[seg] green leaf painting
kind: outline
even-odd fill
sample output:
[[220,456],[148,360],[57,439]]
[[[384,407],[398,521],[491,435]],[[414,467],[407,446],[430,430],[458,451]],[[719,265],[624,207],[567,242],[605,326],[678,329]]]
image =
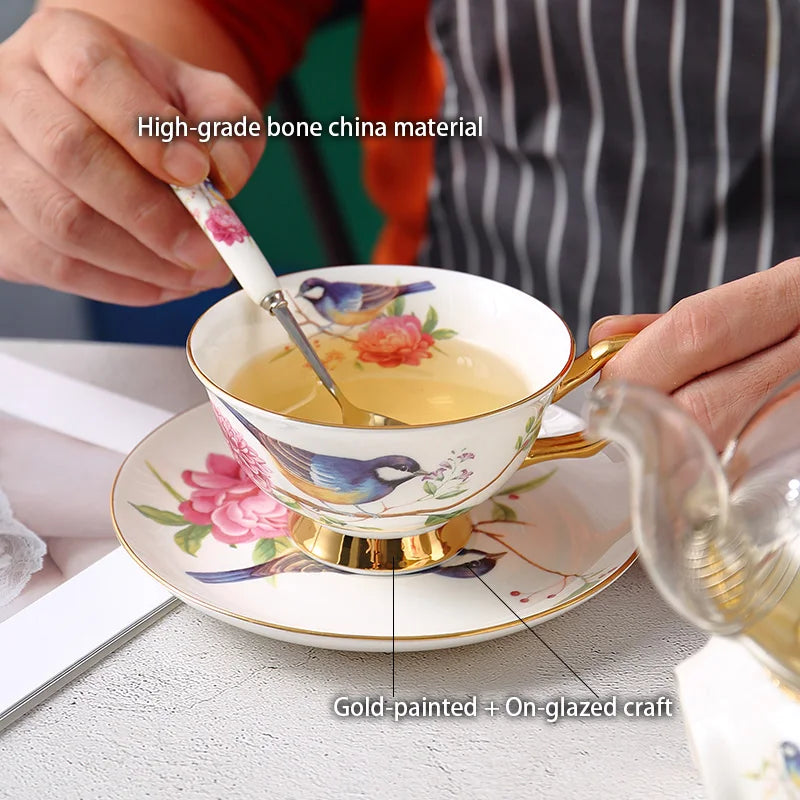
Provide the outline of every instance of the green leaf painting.
[[517,513],[509,506],[493,500],[492,516],[492,520],[497,521],[516,521],[518,518]]
[[537,488],[547,482],[558,470],[554,468],[545,474],[525,482],[508,487],[497,493],[496,496],[501,496],[515,494],[521,494],[527,491]]
[[386,307],[385,312],[387,316],[402,316],[405,308],[405,298],[401,296],[396,298]]
[[441,328],[433,331],[431,333],[432,338],[436,340],[443,340],[452,338],[457,335],[457,331],[450,329]]
[[422,326],[422,329],[424,333],[432,334],[436,329],[438,322],[438,315],[435,309],[430,305],[425,320]]
[[174,536],[174,540],[180,549],[190,555],[195,556],[199,549],[203,540],[211,532],[211,526],[203,526],[191,524],[179,531]]
[[253,563],[260,564],[275,558],[280,555],[291,547],[288,537],[276,537],[272,538],[264,538],[257,541],[252,554]]
[[275,487],[273,487],[273,494],[280,503],[293,510],[297,511],[301,511],[301,506],[298,502],[282,492]]
[[142,515],[162,525],[171,526],[182,526],[186,525],[187,521],[182,515],[165,510],[161,510],[148,505],[139,505],[131,503],[131,505],[139,511]]
[[466,492],[466,489],[459,489],[455,490],[447,491],[446,492],[436,495],[436,499],[447,499],[455,497],[460,495]]
[[442,525],[454,518],[469,512],[470,509],[462,509],[457,511],[431,515],[426,518],[425,523],[426,526],[433,525]]
[[170,495],[179,502],[183,502],[187,499],[174,489],[158,472],[153,465],[146,461],[146,465],[149,470]]

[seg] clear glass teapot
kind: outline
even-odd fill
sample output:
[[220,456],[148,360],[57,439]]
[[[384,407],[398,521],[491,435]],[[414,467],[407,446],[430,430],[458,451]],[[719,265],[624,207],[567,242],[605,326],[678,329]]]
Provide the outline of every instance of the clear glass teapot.
[[590,433],[618,443],[628,455],[632,478],[632,525],[642,561],[654,585],[675,610],[697,626],[716,634],[739,635],[781,683],[800,692],[800,373],[769,395],[720,456],[697,424],[668,398],[650,389],[613,382],[599,384],[589,398],[586,414]]

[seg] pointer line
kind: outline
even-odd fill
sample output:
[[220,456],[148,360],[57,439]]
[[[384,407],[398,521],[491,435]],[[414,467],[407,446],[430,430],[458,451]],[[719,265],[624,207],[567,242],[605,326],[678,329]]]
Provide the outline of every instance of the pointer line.
[[392,562],[392,696],[395,697],[395,561],[393,557]]
[[599,700],[599,696],[585,680],[557,653],[542,638],[528,623],[524,621],[510,605],[501,597],[467,564],[466,566],[479,581],[518,619],[557,660],[563,664],[572,675],[592,693]]

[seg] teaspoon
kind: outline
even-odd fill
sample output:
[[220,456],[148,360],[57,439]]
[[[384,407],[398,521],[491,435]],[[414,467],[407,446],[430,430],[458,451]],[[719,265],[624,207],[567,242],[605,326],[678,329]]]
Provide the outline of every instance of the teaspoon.
[[276,317],[298,349],[312,368],[324,387],[335,399],[341,411],[343,423],[348,426],[367,427],[403,426],[407,424],[391,417],[363,409],[349,401],[328,372],[292,313],[277,277],[266,258],[226,200],[210,181],[189,188],[172,185],[172,189],[210,240],[245,292],[256,304]]

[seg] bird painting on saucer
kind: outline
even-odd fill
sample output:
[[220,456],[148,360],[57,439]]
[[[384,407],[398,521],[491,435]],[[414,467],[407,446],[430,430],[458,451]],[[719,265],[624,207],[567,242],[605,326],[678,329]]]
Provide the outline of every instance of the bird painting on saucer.
[[[295,549],[263,563],[229,570],[206,572],[187,571],[187,575],[203,583],[212,584],[227,584],[290,573],[327,573],[342,574],[340,570],[316,561]],[[462,549],[451,561],[443,565],[437,565],[426,571],[427,576],[433,574],[449,578],[474,578],[485,574],[493,569],[499,559],[504,556],[505,552],[493,553],[472,549]]]
[[797,745],[790,741],[783,741],[780,746],[787,785],[792,786],[797,793],[796,797],[800,797],[800,749]]
[[346,282],[332,282],[319,278],[308,278],[300,285],[298,296],[308,300],[319,314],[330,322],[345,326],[355,326],[370,322],[382,312],[388,304],[397,298],[405,295],[433,290],[435,286],[430,280],[395,286]]
[[499,559],[506,555],[505,551],[494,553],[468,548],[462,548],[456,556],[443,565],[437,566],[437,574],[448,577],[457,578],[467,578],[478,577],[487,573],[493,569]]
[[279,471],[292,485],[310,497],[330,505],[351,505],[357,507],[383,499],[399,486],[416,477],[426,474],[415,459],[401,455],[386,455],[364,460],[320,454],[282,442],[265,434],[229,405],[224,405],[266,449],[272,457]]

